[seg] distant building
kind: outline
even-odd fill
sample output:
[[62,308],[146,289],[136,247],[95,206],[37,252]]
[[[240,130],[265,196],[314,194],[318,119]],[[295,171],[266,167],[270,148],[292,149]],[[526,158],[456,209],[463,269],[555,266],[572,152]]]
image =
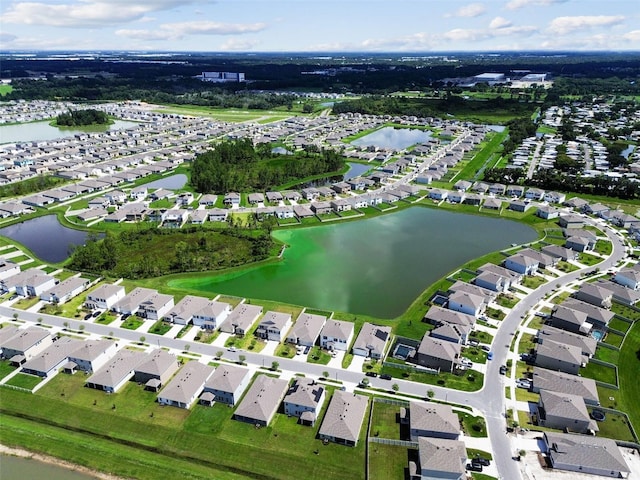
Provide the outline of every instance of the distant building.
[[202,81],[218,83],[235,82],[246,82],[245,73],[233,72],[202,72],[198,78]]

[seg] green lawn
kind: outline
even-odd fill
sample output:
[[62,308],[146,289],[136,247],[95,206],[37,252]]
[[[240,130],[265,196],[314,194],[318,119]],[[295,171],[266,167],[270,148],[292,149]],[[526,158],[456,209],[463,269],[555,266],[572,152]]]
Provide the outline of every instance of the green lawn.
[[172,328],[171,324],[160,320],[161,321],[157,321],[149,330],[149,333],[160,335],[164,335],[166,333]]
[[579,256],[578,261],[583,264],[588,266],[592,266],[602,262],[604,260],[603,259],[594,255],[588,253],[584,253],[584,252],[579,254]]
[[465,414],[459,414],[460,419],[462,423],[462,427],[466,435],[473,437],[487,437],[486,425],[483,416],[478,416],[476,417],[470,414],[463,413]]
[[[635,440],[624,415],[607,412],[605,420],[597,423],[599,430],[597,435],[600,437],[605,437],[620,440],[634,442]],[[591,412],[594,408],[589,408],[588,411]]]
[[497,298],[497,303],[501,306],[507,308],[512,308],[519,302],[519,298],[513,295],[507,294],[500,294]]
[[614,317],[609,323],[608,328],[612,329],[626,333],[631,327],[633,323],[620,319],[621,318],[616,318]]
[[475,391],[481,389],[484,379],[484,374],[474,370],[467,371],[463,374],[457,375],[448,373],[432,374],[428,373],[416,372],[388,366],[383,366],[381,370],[382,374],[388,374],[396,378],[401,378],[422,383],[429,385],[437,385],[465,391]]
[[624,337],[615,333],[611,332],[607,332],[606,337],[605,335],[604,343],[617,347],[621,346],[624,339]]
[[144,323],[144,321],[133,315],[129,317],[122,323],[121,328],[132,330],[136,330],[138,328]]
[[597,240],[595,246],[594,251],[602,255],[610,255],[612,251],[612,245],[610,241],[606,240]]
[[531,289],[535,289],[547,282],[545,281],[547,280],[542,277],[538,276],[531,276],[527,275],[529,276],[525,276],[522,282],[522,285],[526,287]]
[[[150,453],[163,455],[157,460],[168,458],[182,469],[179,475],[174,474],[176,467],[169,466],[165,478],[252,478],[268,480],[291,478],[291,472],[302,471],[311,478],[359,479],[363,477],[366,420],[363,425],[359,445],[354,448],[331,444],[325,446],[316,437],[321,421],[313,428],[297,425],[297,419],[278,413],[268,427],[257,429],[252,425],[232,420],[232,409],[220,403],[211,408],[194,405],[191,410],[160,406],[155,402],[156,395],[133,382],[129,383],[117,394],[109,394],[84,387],[85,375],[58,375],[37,394],[30,395],[5,389],[0,400],[3,416],[0,438],[4,444],[20,444],[17,432],[27,428],[24,424],[36,421],[29,428],[38,433],[50,430],[49,435],[41,435],[37,450],[53,453],[82,464],[95,465],[82,454],[67,456],[54,445],[62,438],[75,445],[74,451],[93,445],[104,443],[122,455],[126,468],[122,469],[119,462],[114,462],[108,470],[128,478],[159,478],[163,475],[149,474],[142,462],[138,467],[130,465],[127,459]],[[202,470],[205,466],[209,476]],[[25,440],[29,446],[32,440]]]
[[11,385],[31,390],[43,380],[43,378],[37,376],[19,373],[5,383],[8,385]]
[[487,359],[487,353],[478,347],[463,347],[462,352],[461,350],[461,355],[469,359],[475,363],[486,363]]
[[17,367],[13,366],[8,362],[10,361],[2,360],[4,361],[0,361],[0,379],[2,379],[15,370]]
[[318,346],[314,346],[310,351],[306,360],[310,363],[320,364],[327,365],[331,359],[331,356],[324,350],[323,350]]
[[616,302],[612,302],[611,310],[617,314],[630,320],[635,321],[640,320],[640,311],[637,311],[628,306]]
[[580,371],[581,375],[587,378],[591,378],[595,380],[615,385],[617,384],[616,379],[615,369],[604,365],[600,365],[593,362],[589,362],[586,367],[582,368]]
[[381,402],[373,402],[373,412],[370,435],[374,437],[393,439],[400,439],[400,426],[397,422],[397,418],[400,408],[398,405],[394,405]]
[[404,472],[408,465],[409,452],[407,448],[399,446],[387,445],[369,442],[369,480],[400,480],[404,478]]
[[621,349],[618,362],[619,372],[620,390],[618,394],[620,402],[619,409],[624,411],[628,414],[637,434],[640,434],[640,404],[637,399],[640,398],[640,383],[637,378],[640,367],[640,327],[640,323],[636,322],[633,327],[627,334]]

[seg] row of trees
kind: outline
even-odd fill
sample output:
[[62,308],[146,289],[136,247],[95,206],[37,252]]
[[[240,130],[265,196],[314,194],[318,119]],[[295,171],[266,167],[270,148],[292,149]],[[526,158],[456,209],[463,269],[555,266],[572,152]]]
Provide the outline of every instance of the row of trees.
[[69,110],[68,112],[60,114],[56,117],[56,122],[58,126],[75,126],[98,125],[109,124],[109,117],[105,112],[94,109],[83,109],[81,110]]
[[272,154],[270,148],[260,147],[255,149],[250,139],[236,139],[220,143],[213,149],[197,156],[193,163],[191,175],[191,183],[198,192],[223,194],[232,191],[240,192],[269,190],[286,183],[312,176],[333,173],[343,168],[345,164],[344,158],[332,150],[324,150],[318,153],[307,151],[290,155],[280,155]]

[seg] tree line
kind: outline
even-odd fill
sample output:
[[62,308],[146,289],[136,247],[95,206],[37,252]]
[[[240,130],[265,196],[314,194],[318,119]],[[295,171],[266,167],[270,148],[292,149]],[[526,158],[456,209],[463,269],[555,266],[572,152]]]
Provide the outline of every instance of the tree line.
[[199,155],[194,159],[191,172],[191,184],[198,192],[223,194],[231,191],[240,192],[263,191],[273,189],[280,185],[312,176],[337,172],[345,166],[344,158],[332,150],[313,151],[312,149],[288,155],[272,154],[270,145],[254,147],[250,139],[236,139],[222,142],[213,149]]

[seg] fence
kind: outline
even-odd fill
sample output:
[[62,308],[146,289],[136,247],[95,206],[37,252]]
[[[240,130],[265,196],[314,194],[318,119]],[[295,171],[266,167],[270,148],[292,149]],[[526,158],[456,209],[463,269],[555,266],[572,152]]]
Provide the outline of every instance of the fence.
[[384,397],[374,397],[374,402],[400,406],[403,407],[408,407],[409,405],[409,401],[402,400]]
[[399,446],[409,448],[418,449],[418,442],[406,441],[393,439],[389,439],[376,437],[369,437],[368,439],[370,443],[375,443],[388,445]]

